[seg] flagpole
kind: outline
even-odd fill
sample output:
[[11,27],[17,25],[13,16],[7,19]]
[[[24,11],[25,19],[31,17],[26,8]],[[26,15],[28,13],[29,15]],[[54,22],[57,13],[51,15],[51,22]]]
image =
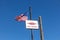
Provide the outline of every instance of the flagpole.
[[[32,20],[32,10],[30,6],[29,8],[30,20]],[[35,40],[33,38],[33,32],[31,28],[31,40]]]
[[40,15],[39,18],[39,22],[40,34],[40,40],[44,40],[43,32],[42,25],[42,19]]

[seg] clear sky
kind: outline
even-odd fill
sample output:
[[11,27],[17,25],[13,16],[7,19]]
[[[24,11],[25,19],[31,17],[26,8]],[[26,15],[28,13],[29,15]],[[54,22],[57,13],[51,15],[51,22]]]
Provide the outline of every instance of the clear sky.
[[[44,36],[44,40],[60,40],[60,0],[0,0],[0,40],[31,40],[31,36],[30,32],[31,34],[30,30],[26,29],[25,24],[25,22],[17,22],[15,19],[16,16],[19,15],[21,14],[19,13],[23,13],[27,11],[29,7],[30,4],[32,8],[32,17],[33,21],[34,19],[38,20],[38,17],[41,16],[42,16],[43,28]],[[34,40],[40,40],[40,37],[39,32],[40,34],[39,30],[33,30],[34,38]]]

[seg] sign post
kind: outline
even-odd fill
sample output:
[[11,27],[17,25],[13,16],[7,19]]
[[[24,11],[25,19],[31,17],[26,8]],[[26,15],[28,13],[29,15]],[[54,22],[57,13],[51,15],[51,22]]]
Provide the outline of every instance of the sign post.
[[[32,20],[32,10],[30,6],[29,8],[30,20]],[[34,40],[33,35],[32,28],[31,31],[31,40]]]

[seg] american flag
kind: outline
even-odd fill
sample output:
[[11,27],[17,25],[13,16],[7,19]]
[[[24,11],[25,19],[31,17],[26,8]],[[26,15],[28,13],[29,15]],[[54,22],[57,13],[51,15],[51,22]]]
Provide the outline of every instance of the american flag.
[[22,14],[16,17],[17,22],[18,21],[25,21],[29,18],[24,14]]

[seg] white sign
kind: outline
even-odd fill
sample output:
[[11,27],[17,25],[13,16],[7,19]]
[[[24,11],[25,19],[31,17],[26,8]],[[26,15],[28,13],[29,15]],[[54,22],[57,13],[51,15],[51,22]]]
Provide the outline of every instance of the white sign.
[[29,29],[38,29],[39,28],[38,25],[38,21],[34,20],[26,20],[26,28]]

